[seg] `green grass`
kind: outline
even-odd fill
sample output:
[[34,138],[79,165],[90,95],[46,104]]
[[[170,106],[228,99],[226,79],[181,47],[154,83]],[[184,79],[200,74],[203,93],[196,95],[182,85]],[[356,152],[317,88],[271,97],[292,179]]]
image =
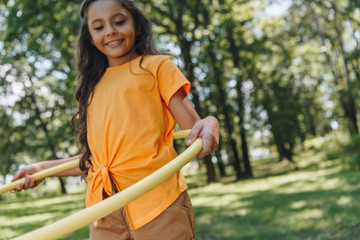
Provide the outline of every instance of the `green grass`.
[[[344,155],[331,160],[326,159],[325,155],[314,151],[308,151],[295,156],[297,171],[292,163],[285,164],[278,162],[276,158],[256,160],[252,163],[254,170],[254,178],[235,182],[232,176],[224,178],[218,183],[206,184],[206,175],[199,173],[186,176],[190,187],[189,192],[195,209],[197,240],[272,239],[312,239],[316,240],[325,239],[360,239],[360,172],[344,169]],[[52,193],[47,196],[25,199],[25,195],[19,198],[5,194],[7,199],[0,201],[0,239],[10,239],[66,216],[84,207],[84,192],[74,191],[74,193],[64,196],[57,196]],[[62,239],[88,239],[88,228],[86,227]]]
[[[300,170],[295,171],[291,163],[284,165],[275,159],[261,160],[263,163],[256,163],[254,167],[255,178],[238,182],[228,181],[191,189],[190,193],[196,214],[197,232],[198,239],[214,240],[253,239],[343,239],[360,239],[360,171],[343,170],[342,159],[325,160],[321,154],[315,155],[311,152],[306,152],[294,158]],[[196,182],[196,175],[188,177],[190,183]],[[275,176],[271,176],[264,170],[267,166]]]
[[[61,196],[53,196],[55,195],[44,197],[23,199],[16,199],[0,202],[0,239],[10,239],[16,236],[20,235],[38,228],[56,221],[64,217],[74,213],[85,207],[84,200],[84,193],[77,193]],[[63,239],[88,239],[88,226],[72,234],[72,236]]]

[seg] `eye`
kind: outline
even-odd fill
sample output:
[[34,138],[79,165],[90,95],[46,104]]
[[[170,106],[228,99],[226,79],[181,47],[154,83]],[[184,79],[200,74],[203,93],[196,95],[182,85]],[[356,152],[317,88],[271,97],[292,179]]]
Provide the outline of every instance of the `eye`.
[[94,30],[99,31],[103,29],[103,26],[97,26],[99,27],[94,27]]
[[116,21],[115,24],[117,25],[121,25],[126,22],[125,21],[125,20],[120,20],[122,21]]

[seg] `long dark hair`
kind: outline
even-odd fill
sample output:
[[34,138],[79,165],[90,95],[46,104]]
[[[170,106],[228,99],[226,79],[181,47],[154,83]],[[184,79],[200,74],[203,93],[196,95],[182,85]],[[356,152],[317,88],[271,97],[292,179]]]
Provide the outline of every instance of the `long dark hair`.
[[[87,23],[87,12],[90,5],[94,2],[103,0],[84,0],[81,6],[80,15],[82,23],[78,40],[77,52],[78,82],[78,87],[75,94],[75,97],[78,102],[78,112],[73,116],[72,121],[73,124],[77,130],[79,141],[83,147],[79,166],[86,176],[92,161],[90,159],[91,154],[87,139],[87,109],[92,97],[95,85],[97,84],[105,72],[108,65],[107,57],[102,53],[92,44],[89,29]],[[116,0],[124,8],[132,14],[135,25],[135,29],[140,32],[136,37],[134,48],[136,53],[141,56],[140,63],[140,68],[144,55],[155,55],[159,53],[155,47],[152,36],[152,26],[150,22],[137,7],[133,0]]]

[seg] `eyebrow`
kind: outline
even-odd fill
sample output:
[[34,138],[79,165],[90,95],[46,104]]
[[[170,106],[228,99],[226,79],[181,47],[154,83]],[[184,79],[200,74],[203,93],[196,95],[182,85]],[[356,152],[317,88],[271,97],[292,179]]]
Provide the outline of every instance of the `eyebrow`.
[[[122,16],[127,17],[127,14],[120,12],[117,13],[110,17],[113,18],[114,18],[118,16]],[[94,20],[90,23],[92,24],[96,22],[100,21],[103,19],[99,19],[99,18]]]

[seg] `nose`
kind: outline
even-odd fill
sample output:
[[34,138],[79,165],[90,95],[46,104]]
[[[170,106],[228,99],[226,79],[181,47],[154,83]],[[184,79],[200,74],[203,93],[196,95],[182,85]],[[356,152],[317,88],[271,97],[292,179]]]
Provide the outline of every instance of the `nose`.
[[119,33],[117,31],[113,30],[109,31],[107,34],[107,36],[111,36],[109,37],[114,36],[115,36]]
[[118,35],[118,33],[113,27],[109,27],[106,35],[110,37]]

